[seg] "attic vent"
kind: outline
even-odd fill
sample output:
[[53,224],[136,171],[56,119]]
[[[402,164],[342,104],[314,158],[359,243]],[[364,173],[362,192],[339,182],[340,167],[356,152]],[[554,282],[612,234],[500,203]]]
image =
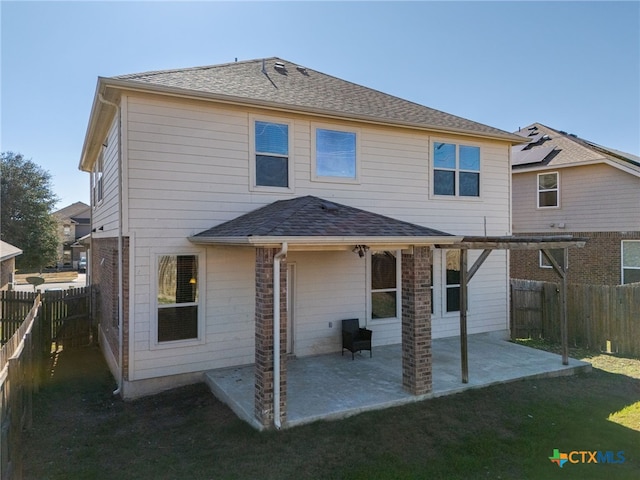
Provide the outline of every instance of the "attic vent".
[[329,202],[322,202],[321,204],[321,208],[329,212],[334,213],[338,211],[338,207],[336,204]]
[[274,66],[276,70],[285,70],[286,68],[284,63],[280,62],[276,62]]
[[307,74],[307,69],[305,67],[301,66],[296,66],[296,69],[301,73],[305,75]]

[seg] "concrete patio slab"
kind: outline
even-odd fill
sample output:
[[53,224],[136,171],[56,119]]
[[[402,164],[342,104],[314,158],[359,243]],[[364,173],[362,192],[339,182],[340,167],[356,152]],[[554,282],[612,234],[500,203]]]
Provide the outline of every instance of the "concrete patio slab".
[[[317,356],[289,359],[287,363],[287,420],[282,427],[291,427],[320,420],[339,419],[366,411],[381,409],[501,383],[527,378],[538,378],[573,374],[579,371],[591,371],[591,364],[569,358],[569,365],[562,365],[561,356],[508,342],[493,334],[480,334],[468,336],[469,383],[463,384],[461,380],[460,351],[460,338],[454,337],[434,340],[432,344],[433,366],[433,388],[430,394],[413,396],[402,388],[401,344],[374,348],[372,359],[366,352],[352,360],[349,352],[343,357],[339,353]],[[254,368],[250,365],[210,371],[205,374],[205,379],[214,394],[231,408],[239,417],[258,429],[262,428],[254,416]]]

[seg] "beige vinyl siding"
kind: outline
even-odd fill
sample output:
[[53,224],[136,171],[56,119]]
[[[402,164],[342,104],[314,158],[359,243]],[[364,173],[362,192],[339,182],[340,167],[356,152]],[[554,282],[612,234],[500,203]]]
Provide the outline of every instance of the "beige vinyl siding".
[[[203,344],[186,347],[164,348],[150,348],[154,341],[155,332],[151,331],[152,324],[150,314],[155,314],[146,308],[136,309],[136,322],[139,326],[135,333],[136,343],[135,354],[135,380],[164,375],[171,375],[244,364],[253,363],[255,352],[254,321],[254,276],[255,254],[253,249],[216,247],[208,249],[206,253],[206,265],[199,268],[206,268],[205,290],[201,290],[199,304],[204,309],[205,337]],[[140,294],[139,302],[149,304],[146,290]]]
[[296,264],[295,302],[297,306],[294,313],[294,353],[299,356],[312,355],[340,351],[341,345],[341,325],[340,320],[348,318],[359,318],[362,326],[366,324],[365,315],[366,295],[364,283],[365,275],[365,260],[352,253],[353,252],[293,252],[289,254],[287,260]]
[[93,234],[97,237],[112,237],[117,234],[118,230],[119,214],[118,216],[119,206],[118,187],[120,182],[118,169],[119,153],[120,150],[119,145],[120,138],[119,133],[119,122],[117,116],[113,121],[112,125],[105,140],[106,147],[103,147],[103,174],[102,178],[103,188],[103,196],[102,201],[96,204],[92,196],[92,228],[98,230]]
[[[468,333],[499,332],[508,330],[508,306],[504,298],[508,298],[508,287],[506,259],[506,251],[495,250],[488,257],[469,283],[468,288],[468,304],[467,325]],[[432,338],[439,338],[457,336],[460,332],[460,317],[459,312],[446,312],[445,281],[445,272],[443,268],[443,261],[444,251],[436,249],[434,253],[434,284],[432,326]],[[470,251],[468,261],[469,268],[482,252],[476,251]]]
[[[131,267],[133,296],[132,315],[131,380],[136,380],[254,362],[254,249],[195,246],[187,237],[272,202],[297,196],[313,195],[456,234],[476,235],[486,233],[493,236],[509,233],[509,195],[508,146],[499,142],[471,141],[481,146],[481,199],[430,199],[430,135],[409,130],[339,122],[337,128],[358,128],[360,179],[359,185],[311,181],[311,140],[313,119],[299,115],[283,115],[196,102],[163,99],[143,95],[128,97],[125,126],[128,182],[126,192],[128,230],[135,239]],[[364,321],[367,314],[365,261],[349,252],[290,252],[287,260],[296,263],[297,273],[297,304],[305,306],[296,312],[296,355],[309,355],[340,350],[341,339],[339,319],[357,317]],[[153,348],[154,254],[175,251],[205,252],[207,278],[200,295],[206,296],[205,335],[201,344],[186,347]],[[291,121],[292,146],[290,159],[294,174],[294,193],[251,192],[249,182],[251,117]],[[488,331],[507,328],[506,261],[495,252],[473,281],[479,285],[477,292],[472,287],[470,331]],[[401,342],[401,327],[399,322],[371,322],[375,345]],[[458,322],[441,324],[434,314],[434,336],[458,335]],[[450,136],[450,142],[460,141],[462,137]]]
[[[539,209],[537,205],[537,174],[542,172],[513,173],[513,232],[539,232],[562,233],[562,231],[587,232],[624,231],[640,231],[640,178],[624,172],[607,164],[597,164],[547,170],[558,172],[560,189],[560,207]],[[564,224],[564,228],[558,228],[557,224]]]

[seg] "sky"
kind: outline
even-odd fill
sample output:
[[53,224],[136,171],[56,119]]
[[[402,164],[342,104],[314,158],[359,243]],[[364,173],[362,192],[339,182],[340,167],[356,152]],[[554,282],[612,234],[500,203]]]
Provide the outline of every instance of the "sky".
[[537,121],[608,147],[640,156],[640,1],[610,2],[421,1],[399,2],[359,1],[220,2],[216,1],[169,2],[165,1],[0,1],[1,50],[0,91],[0,150],[21,153],[51,174],[53,190],[60,199],[57,209],[78,201],[89,203],[89,174],[77,170],[98,77],[223,63],[276,56],[340,78],[481,123],[512,132]]

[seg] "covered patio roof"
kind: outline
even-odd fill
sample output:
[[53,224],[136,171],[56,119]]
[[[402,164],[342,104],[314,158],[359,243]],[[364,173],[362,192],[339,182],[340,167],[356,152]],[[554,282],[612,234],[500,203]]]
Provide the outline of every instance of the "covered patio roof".
[[[211,245],[244,246],[256,248],[256,273],[256,302],[256,339],[260,339],[261,346],[256,345],[256,359],[260,358],[260,365],[255,365],[256,417],[267,423],[272,419],[276,428],[280,428],[281,406],[286,409],[286,400],[281,404],[282,372],[286,373],[286,363],[281,368],[281,306],[287,297],[286,278],[280,274],[280,262],[290,250],[334,250],[357,249],[361,256],[368,249],[408,249],[411,260],[407,264],[408,299],[407,326],[403,307],[403,347],[410,350],[402,355],[407,358],[407,372],[403,372],[403,386],[417,395],[431,388],[430,361],[425,365],[410,360],[429,356],[427,345],[432,344],[421,340],[405,344],[404,335],[406,326],[408,341],[412,334],[422,335],[423,331],[415,326],[420,322],[428,322],[429,316],[415,315],[416,302],[422,302],[424,294],[421,289],[429,281],[423,265],[430,265],[430,261],[415,261],[419,257],[424,258],[429,248],[460,249],[460,359],[463,384],[469,383],[469,369],[467,327],[467,293],[468,283],[492,251],[498,249],[540,249],[563,280],[563,299],[566,299],[566,260],[568,247],[583,247],[586,241],[568,235],[525,237],[503,236],[483,237],[459,236],[312,196],[305,196],[274,202],[192,236],[188,239],[195,244]],[[564,307],[561,319],[561,330],[563,334],[563,365],[569,365],[568,352],[566,311]],[[564,248],[565,260],[563,267],[558,264],[549,250]],[[469,249],[483,250],[470,269],[466,267]],[[268,389],[274,386],[273,399],[265,394],[265,381]],[[418,271],[423,280],[412,283],[414,271]],[[260,300],[273,295],[272,303],[264,303]],[[286,307],[283,314],[286,322]],[[405,273],[403,264],[403,283]]]
[[304,196],[272,203],[190,237],[190,241],[197,244],[209,244],[262,247],[276,247],[287,242],[289,250],[295,250],[315,248],[347,248],[354,245],[363,245],[376,248],[387,246],[401,247],[415,245],[432,245],[436,244],[449,245],[460,241],[464,238],[434,229],[406,222],[382,215],[312,196]]

